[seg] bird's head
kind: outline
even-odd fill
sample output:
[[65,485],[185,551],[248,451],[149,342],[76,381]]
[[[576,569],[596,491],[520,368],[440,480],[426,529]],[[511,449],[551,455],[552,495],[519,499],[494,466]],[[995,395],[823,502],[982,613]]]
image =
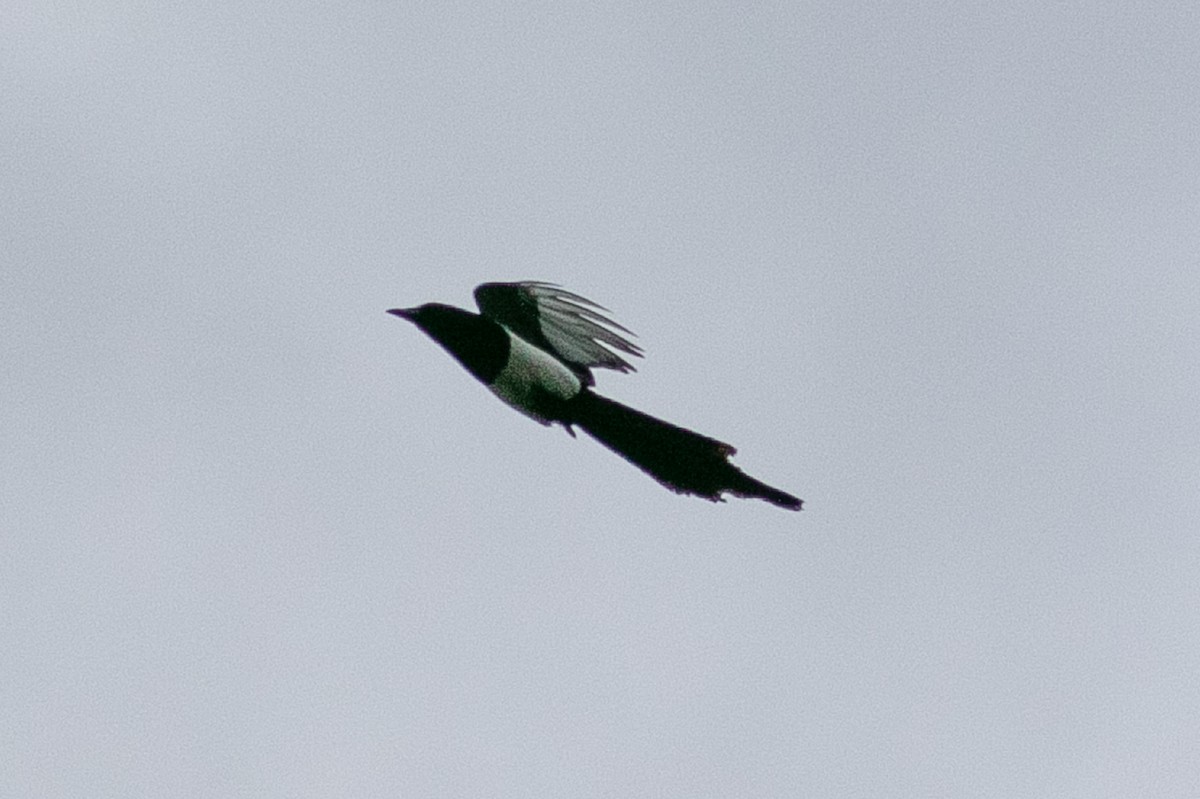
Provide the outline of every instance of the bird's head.
[[495,372],[504,367],[508,352],[508,334],[497,324],[477,314],[455,307],[439,303],[430,303],[410,308],[389,309],[388,313],[411,322],[447,350],[474,374],[485,382],[490,382]]
[[437,331],[449,327],[454,327],[462,324],[464,319],[476,318],[477,315],[459,308],[439,303],[429,303],[410,308],[399,308],[389,309],[387,313],[409,321],[428,333],[432,335]]

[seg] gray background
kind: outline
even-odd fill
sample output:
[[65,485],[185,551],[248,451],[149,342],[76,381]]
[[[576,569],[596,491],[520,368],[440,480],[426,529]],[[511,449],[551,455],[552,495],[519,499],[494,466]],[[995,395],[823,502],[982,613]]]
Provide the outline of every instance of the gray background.
[[[0,523],[0,794],[7,796],[790,796],[1193,797],[1200,793],[1200,258],[1200,15],[1194,4],[946,3],[300,4],[16,3],[0,19],[0,248]],[[717,505],[673,495],[592,441],[541,428],[499,403],[431,342],[383,310],[435,299],[467,305],[476,282],[523,277],[555,281],[607,305],[648,351],[636,375],[601,374],[603,393],[739,446],[741,467],[807,499],[801,515],[746,500]]]

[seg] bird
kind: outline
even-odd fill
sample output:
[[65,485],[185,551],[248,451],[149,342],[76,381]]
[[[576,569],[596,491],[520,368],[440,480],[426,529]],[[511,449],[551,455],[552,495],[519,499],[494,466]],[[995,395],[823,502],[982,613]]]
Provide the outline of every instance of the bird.
[[644,357],[642,349],[628,338],[636,335],[606,316],[608,309],[552,283],[540,281],[488,282],[475,287],[474,297],[479,313],[440,303],[390,309],[386,312],[412,323],[453,356],[465,369],[509,406],[545,426],[559,424],[574,438],[576,426],[673,492],[723,503],[725,493],[744,498],[757,498],[787,510],[802,510],[803,500],[745,474],[728,460],[736,451],[733,446],[639,411],[596,393],[593,369],[602,368],[624,373],[636,371],[624,356]]

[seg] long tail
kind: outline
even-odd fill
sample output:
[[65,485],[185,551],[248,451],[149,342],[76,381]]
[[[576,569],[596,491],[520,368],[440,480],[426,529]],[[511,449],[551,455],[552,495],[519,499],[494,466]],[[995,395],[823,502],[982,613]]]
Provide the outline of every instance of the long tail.
[[576,424],[608,448],[644,471],[672,491],[700,496],[711,501],[720,501],[723,491],[749,498],[759,498],[786,509],[801,510],[802,500],[750,477],[727,460],[736,450],[732,446],[661,420],[585,389],[571,401],[571,423]]

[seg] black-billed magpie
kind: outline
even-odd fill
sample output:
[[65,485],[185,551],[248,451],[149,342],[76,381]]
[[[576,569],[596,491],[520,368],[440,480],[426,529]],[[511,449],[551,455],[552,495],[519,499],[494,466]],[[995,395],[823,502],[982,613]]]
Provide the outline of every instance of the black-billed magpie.
[[573,436],[575,425],[676,493],[696,495],[712,501],[723,501],[722,493],[765,500],[786,509],[801,510],[802,500],[750,477],[728,461],[735,447],[648,415],[595,393],[592,367],[627,372],[635,370],[618,352],[641,357],[641,349],[624,336],[634,334],[602,314],[608,309],[548,282],[528,281],[511,283],[484,283],[473,292],[480,314],[438,303],[387,311],[418,326],[507,404],[544,425],[559,423]]

